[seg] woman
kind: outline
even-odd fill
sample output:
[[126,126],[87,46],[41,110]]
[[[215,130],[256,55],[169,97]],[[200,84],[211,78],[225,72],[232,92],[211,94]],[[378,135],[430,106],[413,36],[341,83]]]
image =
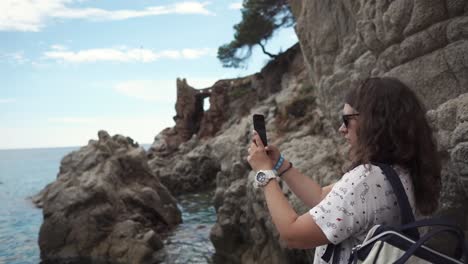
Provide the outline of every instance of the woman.
[[[262,186],[269,211],[281,238],[291,248],[316,248],[314,263],[327,263],[321,258],[325,251],[327,243],[340,244],[341,250],[339,256],[340,263],[347,263],[352,248],[363,241],[368,230],[375,224],[396,225],[400,223],[399,208],[390,184],[378,166],[373,166],[372,162],[391,164],[399,176],[407,194],[410,203],[416,215],[429,215],[437,208],[440,189],[440,164],[431,130],[425,115],[425,110],[413,91],[401,82],[391,78],[370,78],[361,85],[347,94],[343,110],[343,123],[339,130],[350,146],[351,168],[339,181],[328,186],[322,187],[296,169],[286,159],[279,167],[280,153],[274,146],[264,147],[257,133],[254,134],[247,159],[256,174],[257,185]],[[285,181],[289,187],[305,204],[311,208],[309,212],[299,216],[289,204],[275,178],[276,173],[281,175],[281,180]]]

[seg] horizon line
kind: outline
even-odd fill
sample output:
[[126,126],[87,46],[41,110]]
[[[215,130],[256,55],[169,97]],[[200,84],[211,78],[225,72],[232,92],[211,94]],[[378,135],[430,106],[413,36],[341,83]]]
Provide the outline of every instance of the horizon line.
[[[43,146],[35,147],[11,147],[3,148],[5,147],[0,147],[0,151],[4,151],[21,150],[31,150],[50,149],[69,148],[80,148],[86,146],[87,146],[87,144],[85,145],[66,146],[49,146],[41,147]],[[151,145],[154,143],[139,143],[137,142],[139,146],[147,145]]]

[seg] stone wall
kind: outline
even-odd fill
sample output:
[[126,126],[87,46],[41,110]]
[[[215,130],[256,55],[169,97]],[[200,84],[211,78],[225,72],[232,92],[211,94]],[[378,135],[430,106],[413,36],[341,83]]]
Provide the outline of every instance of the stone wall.
[[437,135],[439,152],[443,162],[443,187],[439,214],[452,216],[464,229],[468,231],[468,219],[462,212],[466,210],[468,171],[467,119],[466,115],[468,99],[468,0],[366,0],[340,1],[336,0],[324,1],[289,0],[297,20],[296,31],[299,38],[304,57],[312,82],[317,88],[320,107],[327,118],[337,125],[337,116],[342,106],[344,94],[350,88],[360,84],[368,76],[390,76],[400,79],[417,92],[429,111],[428,115]]
[[313,82],[318,88],[323,107],[329,116],[336,116],[337,109],[341,107],[343,95],[349,88],[357,85],[368,76],[391,76],[399,78],[415,90],[422,98],[430,110],[448,100],[468,91],[468,15],[468,1],[458,0],[390,0],[318,1],[290,0],[297,20],[296,29],[307,66]]

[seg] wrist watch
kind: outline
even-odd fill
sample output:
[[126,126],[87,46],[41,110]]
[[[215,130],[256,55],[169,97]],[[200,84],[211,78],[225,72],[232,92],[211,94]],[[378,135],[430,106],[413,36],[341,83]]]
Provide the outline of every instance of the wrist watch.
[[268,182],[272,179],[277,179],[277,176],[273,170],[260,170],[256,173],[255,178],[254,185],[256,188],[261,187],[262,187],[268,184]]

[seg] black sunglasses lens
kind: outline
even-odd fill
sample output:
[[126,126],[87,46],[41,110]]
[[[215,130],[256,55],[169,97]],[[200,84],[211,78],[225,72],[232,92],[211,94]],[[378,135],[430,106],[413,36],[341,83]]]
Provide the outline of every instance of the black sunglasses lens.
[[343,114],[342,119],[343,123],[347,129],[348,126],[348,120],[347,116],[344,116]]

